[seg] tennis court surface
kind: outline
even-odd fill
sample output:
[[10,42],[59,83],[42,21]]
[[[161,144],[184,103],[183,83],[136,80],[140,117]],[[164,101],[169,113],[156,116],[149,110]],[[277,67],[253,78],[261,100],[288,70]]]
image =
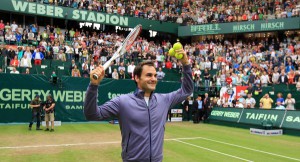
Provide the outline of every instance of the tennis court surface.
[[[179,123],[167,123],[164,146],[164,161],[169,162],[173,162],[216,161],[265,161],[300,161],[300,138],[297,136],[291,136],[287,135],[270,137],[254,135],[250,134],[248,129],[235,128],[210,124],[195,124],[188,122],[181,122]],[[34,129],[28,132],[27,125],[0,125],[0,152],[1,162],[22,162],[33,161],[46,162],[51,161],[60,162],[71,162],[78,161],[83,162],[100,161],[107,162],[109,161],[114,162],[121,161],[121,148],[120,143],[121,139],[118,125],[105,124],[101,123],[93,123],[77,124],[63,123],[61,127],[56,127],[54,132],[37,131]]]

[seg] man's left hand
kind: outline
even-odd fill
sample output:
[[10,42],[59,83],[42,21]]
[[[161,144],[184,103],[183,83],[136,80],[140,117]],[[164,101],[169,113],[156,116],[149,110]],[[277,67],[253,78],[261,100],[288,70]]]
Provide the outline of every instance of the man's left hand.
[[189,63],[188,57],[186,51],[184,50],[182,49],[184,48],[174,51],[177,53],[183,54],[183,58],[179,60],[183,65],[188,65]]

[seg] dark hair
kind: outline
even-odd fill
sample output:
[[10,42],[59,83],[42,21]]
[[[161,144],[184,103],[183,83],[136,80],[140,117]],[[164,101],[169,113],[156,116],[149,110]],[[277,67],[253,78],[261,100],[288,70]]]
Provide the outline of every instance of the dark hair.
[[[135,77],[136,75],[139,79],[140,78],[142,73],[143,67],[143,66],[147,65],[148,66],[153,66],[154,68],[154,62],[152,61],[147,61],[149,60],[141,62],[134,68],[134,71],[133,73],[134,75],[133,74],[134,78],[135,81]],[[135,82],[136,84],[136,81]]]

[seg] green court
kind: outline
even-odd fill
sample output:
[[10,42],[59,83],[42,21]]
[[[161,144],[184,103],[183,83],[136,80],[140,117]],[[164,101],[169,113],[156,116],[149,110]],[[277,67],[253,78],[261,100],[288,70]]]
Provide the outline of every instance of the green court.
[[[237,161],[300,161],[300,142],[299,137],[287,135],[269,137],[249,134],[249,129],[245,129],[208,124],[195,124],[188,122],[182,122],[178,123],[166,123],[166,129],[164,147],[164,161],[169,162],[173,162],[216,161],[226,161],[230,162]],[[119,126],[115,125],[99,123],[93,123],[77,124],[63,123],[62,126],[56,127],[54,133],[34,130],[30,131],[27,130],[27,125],[13,125],[9,124],[0,126],[0,150],[1,162],[24,162],[31,161],[48,162],[46,161],[65,162],[84,161],[88,162],[95,161],[112,162],[121,161],[121,149],[120,142],[121,140]]]

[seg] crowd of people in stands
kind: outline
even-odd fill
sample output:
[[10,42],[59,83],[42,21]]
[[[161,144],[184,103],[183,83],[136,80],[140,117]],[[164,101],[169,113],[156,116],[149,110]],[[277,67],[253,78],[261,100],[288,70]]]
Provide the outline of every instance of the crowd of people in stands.
[[30,1],[34,1],[41,2],[46,4],[64,6],[78,9],[122,15],[162,21],[169,22],[174,22],[185,25],[212,23],[219,23],[241,21],[250,21],[272,19],[295,17],[300,16],[300,2],[296,0],[277,0],[265,1],[261,0],[251,1],[246,1],[208,0],[210,1],[202,0],[189,0],[185,1],[179,0],[148,0],[142,1],[138,0],[130,1],[115,1],[85,0],[27,0]]
[[[203,86],[208,90],[212,87],[216,87],[218,92],[223,86],[232,85],[232,86],[243,85],[247,85],[254,88],[248,91],[260,91],[262,87],[275,84],[296,84],[297,91],[300,91],[300,42],[297,34],[283,38],[267,37],[264,39],[250,39],[246,40],[208,39],[183,45],[188,54],[190,62],[193,66],[193,76],[196,89]],[[42,29],[35,24],[28,26],[24,28],[13,21],[13,24],[5,23],[0,19],[0,40],[9,44],[18,45],[18,48],[14,49],[9,46],[1,45],[1,55],[5,56],[7,65],[13,67],[20,67],[31,68],[32,64],[41,65],[44,59],[50,60],[75,61],[70,69],[72,77],[88,77],[89,72],[98,64],[102,64],[108,60],[124,39],[124,35],[119,33],[109,33],[77,29],[64,30],[59,28],[48,25]],[[107,76],[114,79],[131,78],[132,68],[124,68],[135,65],[142,60],[154,60],[157,68],[177,69],[180,73],[181,65],[175,58],[168,56],[168,51],[173,45],[168,41],[162,41],[159,43],[148,41],[140,36],[125,57],[116,60],[113,64],[118,66],[118,69],[108,69]],[[217,70],[216,74],[210,74],[210,70]],[[11,39],[15,36],[16,39]]]

